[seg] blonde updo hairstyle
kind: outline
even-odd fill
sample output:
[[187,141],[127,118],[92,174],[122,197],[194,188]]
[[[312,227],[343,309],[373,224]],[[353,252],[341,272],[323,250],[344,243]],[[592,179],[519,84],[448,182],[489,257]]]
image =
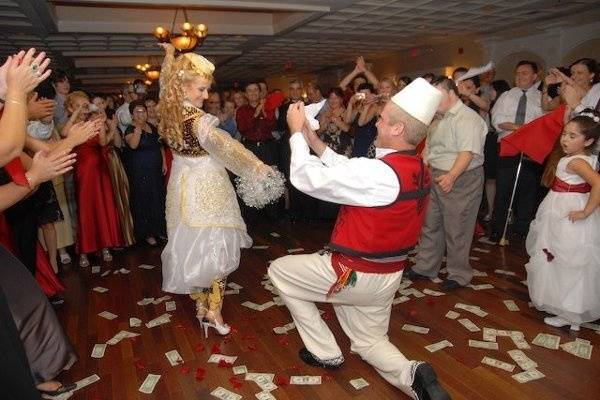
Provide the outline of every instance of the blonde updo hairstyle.
[[182,150],[184,146],[182,126],[183,122],[183,105],[185,96],[183,87],[199,76],[213,82],[214,65],[200,55],[193,53],[187,53],[179,56],[174,60],[170,73],[165,80],[160,83],[165,86],[162,88],[160,101],[157,107],[157,111],[159,116],[159,133],[169,146],[177,150]]
[[[80,99],[84,99],[88,101],[89,102],[90,101],[89,97],[85,92],[81,91],[75,91],[68,94],[65,101],[65,107],[68,113],[68,115],[70,115],[75,111],[76,107],[76,102]],[[72,110],[74,111],[69,111]]]

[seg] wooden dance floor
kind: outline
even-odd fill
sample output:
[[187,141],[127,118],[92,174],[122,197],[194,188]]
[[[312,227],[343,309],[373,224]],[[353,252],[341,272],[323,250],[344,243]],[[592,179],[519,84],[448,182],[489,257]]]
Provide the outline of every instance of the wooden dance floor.
[[[302,344],[296,329],[279,336],[272,329],[292,321],[285,306],[272,306],[263,311],[256,311],[241,305],[247,301],[260,304],[273,300],[273,294],[260,285],[270,260],[288,254],[289,249],[303,248],[307,253],[319,250],[327,241],[332,225],[321,223],[265,223],[250,231],[256,245],[269,248],[244,250],[240,267],[228,280],[244,287],[238,293],[225,296],[224,317],[235,329],[229,337],[220,337],[211,329],[207,340],[195,317],[194,305],[187,296],[175,295],[176,309],[168,323],[147,329],[145,323],[167,312],[164,300],[159,304],[137,305],[142,298],[162,298],[160,267],[149,270],[137,268],[141,264],[160,265],[160,249],[141,246],[115,253],[114,262],[103,264],[92,258],[91,265],[101,265],[100,273],[92,273],[92,268],[66,267],[63,279],[67,287],[64,307],[57,313],[79,355],[79,361],[59,378],[64,382],[74,382],[97,373],[100,380],[74,393],[72,399],[106,400],[161,399],[212,399],[211,392],[219,386],[252,400],[261,389],[255,382],[233,374],[231,366],[207,362],[213,352],[237,357],[234,366],[245,365],[250,372],[275,374],[274,383],[279,387],[271,392],[276,399],[364,399],[375,400],[408,398],[381,378],[371,367],[349,351],[349,344],[329,305],[319,305],[322,315],[335,334],[347,360],[343,367],[333,372],[306,366],[296,355]],[[454,399],[483,400],[517,399],[570,400],[598,398],[600,391],[600,350],[592,351],[591,360],[576,357],[561,348],[554,350],[532,344],[538,333],[559,335],[561,345],[579,338],[589,340],[594,345],[600,342],[600,334],[583,327],[579,333],[547,326],[542,321],[544,315],[529,306],[524,267],[526,260],[522,245],[501,248],[474,241],[472,266],[488,275],[473,278],[473,285],[491,284],[494,288],[478,290],[466,288],[441,296],[426,295],[418,298],[409,293],[410,300],[393,306],[389,333],[390,339],[408,358],[429,361],[435,368],[440,380]],[[523,351],[546,377],[526,383],[519,383],[511,376],[523,371],[506,352],[517,347],[510,338],[497,336],[498,350],[469,347],[469,339],[482,341],[482,331],[471,332],[457,321],[466,317],[478,327],[522,332],[530,348]],[[122,330],[141,334],[107,346],[103,358],[91,358],[94,345],[105,343]],[[323,384],[311,386],[289,385],[289,377],[297,375],[321,375]],[[138,391],[148,374],[162,375],[151,395]],[[481,363],[485,356],[515,365],[512,373]],[[453,307],[458,303],[478,306],[489,314],[484,317]],[[441,291],[440,283],[417,281],[410,288]],[[181,365],[171,366],[164,354],[176,349],[184,361]],[[424,347],[447,339],[453,346],[431,353]],[[405,323],[429,328],[427,335],[401,330]],[[370,385],[357,391],[348,381],[363,377]],[[105,310],[119,316],[111,321],[97,315]],[[519,310],[509,311],[503,300],[514,300]],[[129,327],[130,317],[142,319],[141,327]],[[461,315],[455,320],[445,317],[450,309]],[[107,288],[109,292],[101,293],[94,291],[95,286]],[[131,273],[113,273],[124,267]],[[513,271],[517,276],[494,272]]]

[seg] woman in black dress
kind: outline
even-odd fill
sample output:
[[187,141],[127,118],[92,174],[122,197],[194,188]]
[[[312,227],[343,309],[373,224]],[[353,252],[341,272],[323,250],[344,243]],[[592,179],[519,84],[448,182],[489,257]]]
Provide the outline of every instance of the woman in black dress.
[[166,240],[165,199],[164,175],[167,170],[163,147],[160,142],[159,135],[156,127],[147,122],[147,110],[143,101],[133,101],[129,107],[133,122],[125,131],[126,152],[124,156],[130,183],[131,196],[130,203],[133,217],[136,240],[144,240],[149,244],[153,246],[157,244],[156,238]]

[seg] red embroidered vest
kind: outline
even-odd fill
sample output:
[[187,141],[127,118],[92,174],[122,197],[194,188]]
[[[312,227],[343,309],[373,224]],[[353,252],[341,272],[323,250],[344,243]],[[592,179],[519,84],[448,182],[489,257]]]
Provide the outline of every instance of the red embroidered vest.
[[360,207],[343,205],[340,209],[330,242],[329,247],[332,251],[341,253],[351,256],[376,259],[401,256],[405,255],[413,249],[418,241],[425,216],[429,198],[430,184],[430,175],[421,158],[414,152],[396,152],[384,156],[381,160],[391,167],[396,174],[400,185],[400,191],[395,201],[389,205],[378,207]]

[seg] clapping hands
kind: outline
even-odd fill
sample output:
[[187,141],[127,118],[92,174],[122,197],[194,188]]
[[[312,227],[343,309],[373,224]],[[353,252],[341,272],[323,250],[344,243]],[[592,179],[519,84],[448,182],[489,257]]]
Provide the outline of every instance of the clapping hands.
[[0,98],[6,99],[7,94],[10,92],[25,94],[33,90],[36,86],[50,75],[51,70],[47,68],[50,63],[50,59],[46,58],[46,52],[41,52],[35,57],[35,49],[31,48],[27,52],[23,51],[8,57],[6,61],[0,68]]

